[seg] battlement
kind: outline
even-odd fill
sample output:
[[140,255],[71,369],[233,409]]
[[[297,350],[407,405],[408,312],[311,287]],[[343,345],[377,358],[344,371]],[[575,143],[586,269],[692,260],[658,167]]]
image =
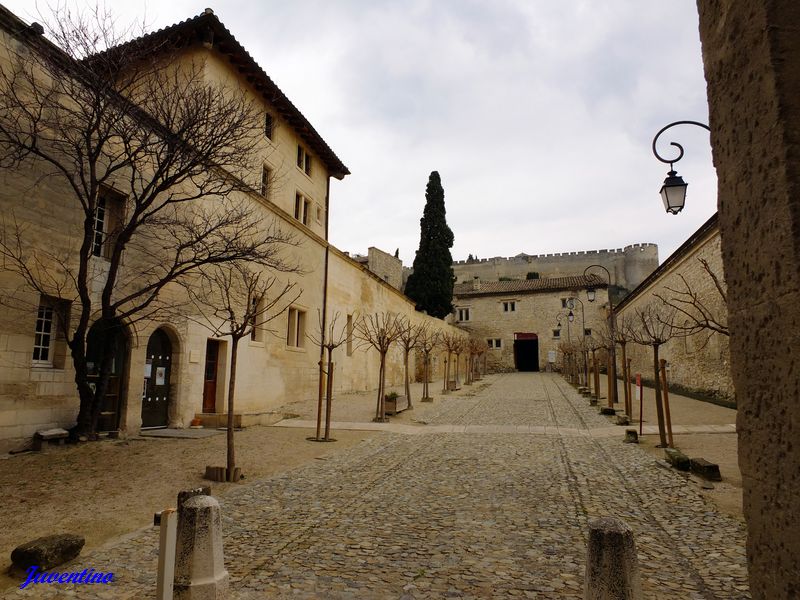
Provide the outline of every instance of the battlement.
[[641,252],[651,249],[657,250],[657,245],[653,243],[635,243],[622,248],[604,249],[532,255],[528,255],[524,253],[513,257],[495,257],[475,260],[471,261],[465,260],[458,260],[453,262],[454,265],[500,264],[505,262],[521,264],[532,262],[536,260],[566,258],[572,257],[599,256],[625,254],[637,249]]

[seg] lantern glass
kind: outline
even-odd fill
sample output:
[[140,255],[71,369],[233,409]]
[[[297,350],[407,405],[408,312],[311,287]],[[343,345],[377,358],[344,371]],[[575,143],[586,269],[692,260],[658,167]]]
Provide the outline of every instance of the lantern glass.
[[570,311],[568,315],[568,318],[569,322],[573,322],[574,320],[574,315],[572,311]]
[[680,176],[674,171],[669,171],[667,178],[665,180],[660,192],[666,212],[673,214],[677,214],[684,208],[686,195],[686,191],[688,186]]
[[587,298],[589,302],[594,302],[596,298],[596,292],[594,288],[588,288],[586,292],[587,292]]

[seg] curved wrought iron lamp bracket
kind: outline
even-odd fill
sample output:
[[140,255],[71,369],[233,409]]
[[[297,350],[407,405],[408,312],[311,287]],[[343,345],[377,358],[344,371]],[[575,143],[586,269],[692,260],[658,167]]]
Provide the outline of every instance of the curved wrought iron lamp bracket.
[[670,145],[676,147],[679,153],[677,157],[670,159],[665,158],[658,153],[657,148],[657,139],[667,130],[678,125],[694,125],[705,129],[710,132],[710,127],[704,123],[688,120],[681,120],[669,124],[663,127],[655,136],[652,143],[652,150],[655,157],[663,163],[670,165],[670,171],[673,171],[673,163],[678,162],[684,155],[684,150],[681,144],[674,142],[670,142]]

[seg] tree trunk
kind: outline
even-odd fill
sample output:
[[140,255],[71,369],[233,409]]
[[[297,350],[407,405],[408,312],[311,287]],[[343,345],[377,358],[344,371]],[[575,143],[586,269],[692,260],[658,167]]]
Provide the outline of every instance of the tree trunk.
[[413,409],[410,389],[409,370],[409,359],[410,349],[405,349],[404,361],[405,377],[405,390],[406,396],[408,400],[408,408]]
[[429,354],[423,351],[423,358],[424,362],[423,367],[423,399],[427,399],[429,396],[428,382],[429,366]]
[[324,364],[325,350],[323,346],[320,355],[319,366],[318,389],[318,399],[316,427],[316,440],[321,440],[322,416],[323,401],[324,389]]
[[381,352],[380,354],[379,373],[379,382],[375,421],[378,422],[383,422],[385,418],[384,406],[384,391],[385,383],[384,379],[385,369],[385,353]]
[[324,441],[330,441],[331,412],[332,406],[332,395],[334,371],[334,364],[332,361],[332,350],[328,348],[327,378],[326,401],[325,432],[324,435]]
[[235,466],[234,429],[234,398],[239,338],[232,335],[231,354],[231,365],[228,395],[227,434],[227,461],[226,480],[232,483],[234,474]]
[[661,400],[661,390],[659,372],[659,358],[658,354],[659,348],[659,344],[653,344],[654,368],[655,391],[655,395],[660,442],[660,447],[668,447],[667,443],[663,407]]
[[630,418],[632,411],[632,404],[630,396],[628,383],[630,376],[628,372],[627,365],[626,346],[626,342],[620,342],[622,353],[622,362],[623,378],[624,382],[623,385],[625,408],[625,412]]

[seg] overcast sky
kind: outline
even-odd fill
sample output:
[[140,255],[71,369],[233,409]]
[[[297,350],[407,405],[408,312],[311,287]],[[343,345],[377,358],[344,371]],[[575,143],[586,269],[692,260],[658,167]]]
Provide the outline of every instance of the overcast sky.
[[[144,2],[139,0],[107,0],[107,6],[126,22],[144,16],[152,29],[197,15],[208,5],[316,128],[353,174],[331,185],[331,240],[340,249],[364,253],[370,245],[392,252],[398,247],[404,263],[411,265],[419,240],[419,224],[429,172],[439,170],[444,187],[448,222],[455,235],[453,259],[465,259],[470,252],[481,258],[621,247],[635,242],[657,242],[662,261],[716,210],[716,183],[707,132],[695,127],[678,127],[664,145],[680,140],[687,154],[676,168],[689,184],[686,209],[678,216],[665,214],[658,192],[668,167],[655,159],[650,148],[654,133],[671,121],[687,119],[707,122],[708,116],[695,1],[689,0],[285,0]],[[26,20],[37,20],[30,0],[6,0],[3,4]]]

